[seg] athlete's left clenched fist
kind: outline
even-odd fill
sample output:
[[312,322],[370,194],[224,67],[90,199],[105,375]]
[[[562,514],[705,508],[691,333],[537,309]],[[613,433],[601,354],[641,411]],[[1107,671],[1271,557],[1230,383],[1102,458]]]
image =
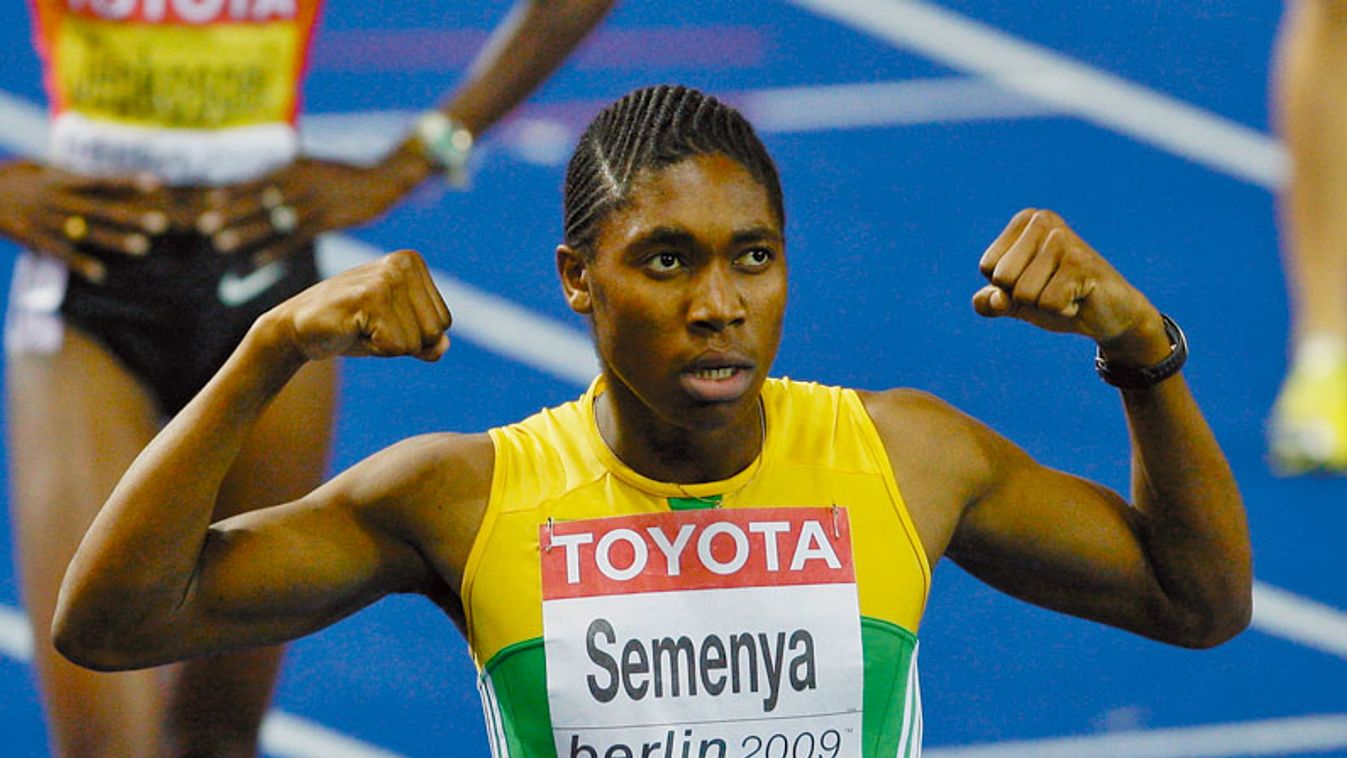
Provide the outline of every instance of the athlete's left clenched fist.
[[972,300],[976,312],[987,317],[1011,316],[1054,332],[1078,333],[1091,338],[1106,348],[1127,348],[1121,352],[1134,353],[1138,362],[1149,362],[1145,343],[1163,332],[1158,310],[1098,253],[1080,238],[1057,214],[1046,210],[1026,209],[1017,213],[980,259],[979,268],[990,283],[976,292]]

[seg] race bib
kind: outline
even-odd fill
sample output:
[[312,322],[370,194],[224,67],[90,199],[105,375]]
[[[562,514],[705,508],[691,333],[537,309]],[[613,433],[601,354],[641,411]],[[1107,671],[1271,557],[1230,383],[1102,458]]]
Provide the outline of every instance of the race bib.
[[70,14],[61,25],[53,42],[54,76],[65,107],[87,116],[123,124],[188,129],[217,129],[274,122],[288,123],[294,106],[303,31],[292,21],[284,20],[265,23],[219,23],[212,25],[116,24]]
[[845,509],[824,507],[681,511],[549,524],[540,527],[547,690],[558,758],[861,758],[863,670],[858,604],[848,519]]

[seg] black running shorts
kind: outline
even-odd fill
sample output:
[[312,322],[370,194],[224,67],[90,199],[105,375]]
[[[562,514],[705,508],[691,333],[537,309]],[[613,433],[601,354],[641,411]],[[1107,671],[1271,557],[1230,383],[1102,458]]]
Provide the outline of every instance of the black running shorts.
[[100,256],[108,271],[104,282],[95,285],[71,273],[60,310],[66,321],[101,342],[152,391],[163,414],[176,414],[206,383],[226,360],[258,316],[319,280],[313,246],[257,269],[244,257],[223,255],[215,251],[204,237],[194,235],[158,237],[150,254],[141,258]]

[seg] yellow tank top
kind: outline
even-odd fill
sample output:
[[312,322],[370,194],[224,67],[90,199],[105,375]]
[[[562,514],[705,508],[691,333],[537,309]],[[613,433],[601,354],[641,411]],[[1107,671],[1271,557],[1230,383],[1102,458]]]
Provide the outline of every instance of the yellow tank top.
[[[771,378],[761,391],[765,433],[761,454],[747,469],[724,481],[686,485],[652,481],[623,464],[601,439],[593,414],[594,399],[605,390],[599,379],[582,398],[490,432],[496,456],[489,503],[465,570],[461,595],[494,755],[599,758],[609,755],[679,756],[777,754],[776,738],[831,755],[919,756],[921,713],[916,668],[917,631],[930,585],[930,569],[873,423],[854,390]],[[832,616],[859,616],[856,670],[856,732],[786,717],[794,693],[825,686],[831,673],[815,663],[837,648],[812,627],[768,633],[671,630],[642,635],[627,630],[680,618],[682,597],[709,597],[679,590],[707,588],[720,592],[712,616],[742,611],[755,601],[793,619],[834,600],[812,600],[816,591],[851,600],[850,611]],[[570,709],[573,692],[557,673],[567,653],[578,662],[575,686],[601,700],[634,710],[659,697],[675,709],[701,702],[730,707],[731,695],[759,699],[776,728],[718,737],[712,727],[658,729],[651,741],[624,745],[589,737],[614,731],[554,733],[553,715]],[[599,611],[580,644],[564,649],[565,600],[570,588],[600,609],[641,602],[626,616]],[[839,585],[809,584],[814,580],[782,578],[795,569],[799,576],[838,575]],[[565,583],[597,580],[592,592]],[[740,567],[745,578],[733,588],[726,584]]]

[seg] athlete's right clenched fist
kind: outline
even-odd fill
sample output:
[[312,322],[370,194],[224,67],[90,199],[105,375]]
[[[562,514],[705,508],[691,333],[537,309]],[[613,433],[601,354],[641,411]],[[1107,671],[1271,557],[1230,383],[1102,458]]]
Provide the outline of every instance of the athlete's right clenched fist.
[[280,335],[308,360],[320,360],[338,355],[359,356],[372,355],[386,357],[408,355],[429,361],[438,360],[449,347],[447,332],[451,322],[451,315],[422,258],[414,251],[402,250],[352,269],[315,285],[284,302],[265,316],[277,326]]

